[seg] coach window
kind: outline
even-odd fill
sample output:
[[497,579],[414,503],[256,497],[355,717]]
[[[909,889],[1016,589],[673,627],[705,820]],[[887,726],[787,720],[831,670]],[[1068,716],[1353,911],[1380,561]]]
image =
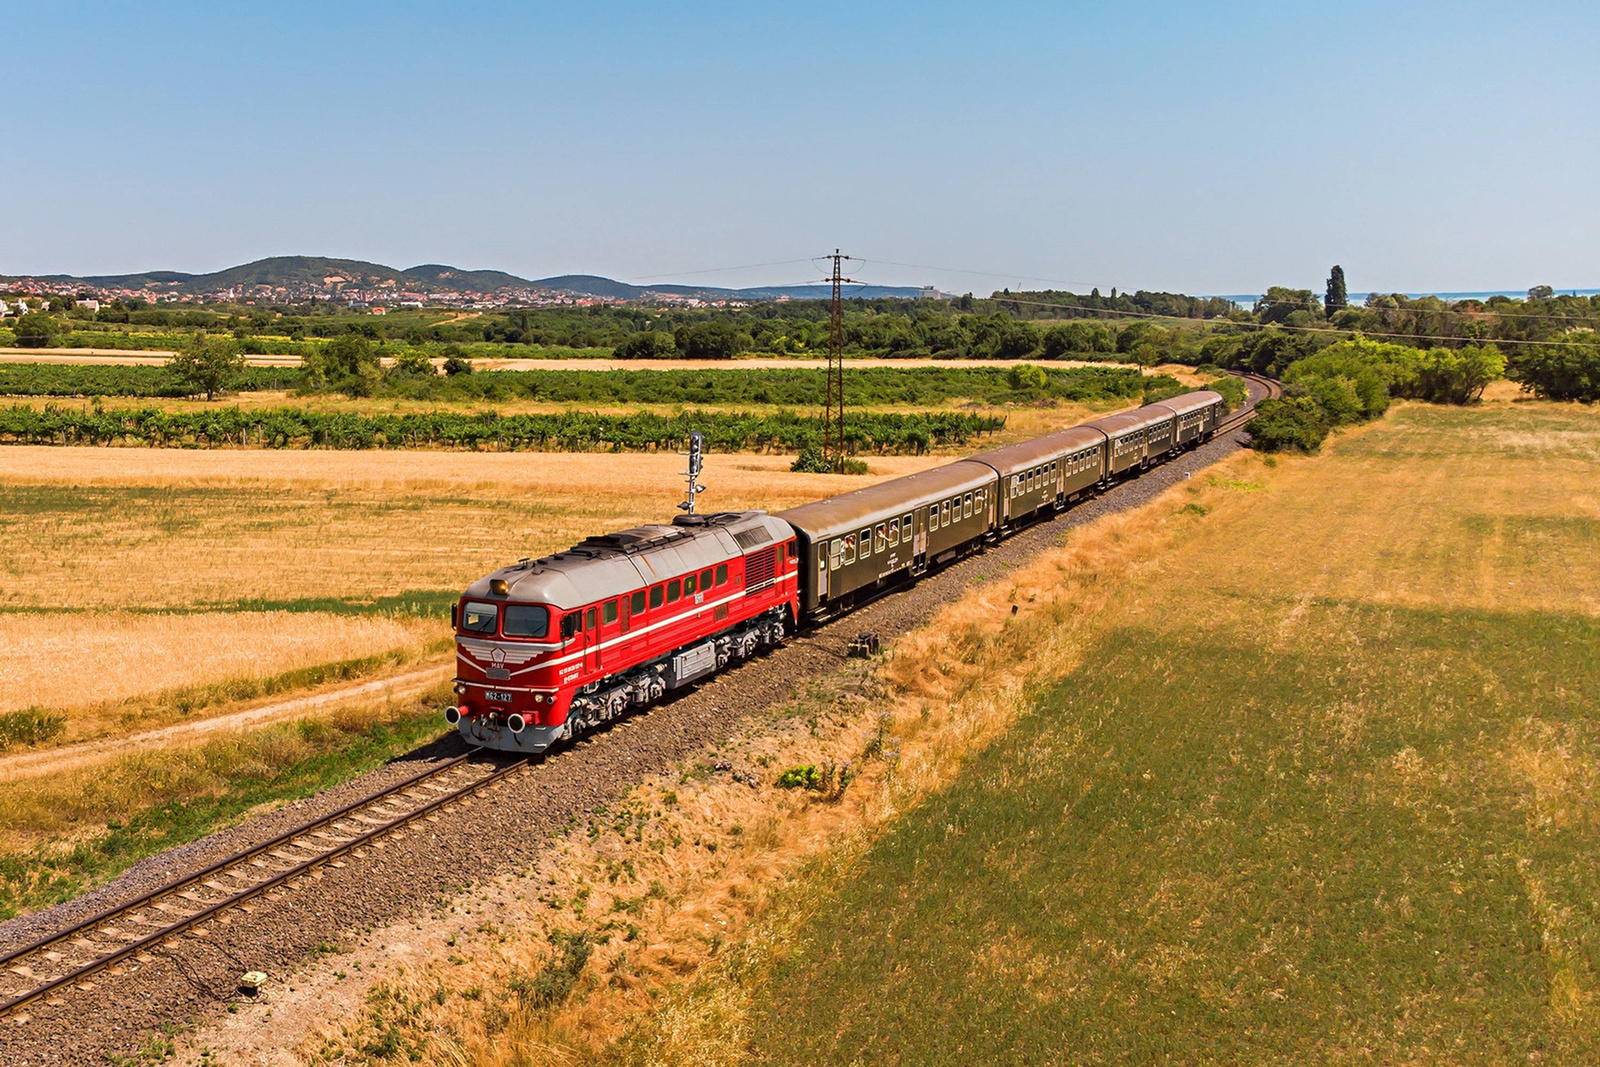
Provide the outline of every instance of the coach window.
[[842,562],[847,565],[856,561],[856,534],[848,534],[843,539],[842,558]]
[[870,558],[872,551],[872,536],[870,528],[866,528],[859,532],[858,539],[859,555],[861,559],[865,559]]
[[680,599],[681,595],[681,583],[678,579],[667,582],[667,588],[666,599],[668,604],[674,603]]
[[835,538],[831,541],[829,547],[829,563],[828,565],[830,570],[837,570],[841,564],[844,542],[840,539]]
[[886,527],[884,523],[880,523],[875,526],[873,544],[875,553],[881,553],[886,550],[887,540]]
[[693,595],[697,590],[697,580],[696,575],[690,574],[683,579],[683,595],[687,597]]
[[663,588],[660,584],[651,588],[649,594],[649,605],[652,609],[661,607],[663,603]]
[[950,506],[949,501],[942,501],[940,509],[940,526],[945,527],[949,525],[950,521]]
[[899,520],[891,520],[888,524],[887,538],[889,546],[897,546],[899,542]]
[[618,607],[616,599],[605,602],[602,608],[602,623],[609,624],[616,622],[618,615]]
[[720,586],[724,585],[728,580],[728,566],[724,564],[717,566],[714,577],[715,585]]

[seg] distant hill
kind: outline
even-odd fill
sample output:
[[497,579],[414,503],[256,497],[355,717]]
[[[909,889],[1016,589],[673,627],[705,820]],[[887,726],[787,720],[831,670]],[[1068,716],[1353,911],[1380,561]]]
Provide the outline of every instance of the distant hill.
[[[37,276],[37,280],[66,285],[82,285],[99,289],[155,289],[199,295],[232,289],[242,291],[261,285],[301,292],[339,288],[369,289],[391,281],[397,289],[428,291],[449,290],[486,296],[505,290],[526,290],[619,300],[638,300],[652,294],[718,300],[822,299],[829,295],[826,284],[736,289],[678,284],[639,286],[596,275],[572,274],[529,280],[498,270],[469,270],[441,264],[424,264],[402,270],[366,261],[323,257],[283,256],[269,258],[201,275],[167,270],[118,275],[80,276],[61,275]],[[914,297],[916,287],[852,287],[847,295],[869,297]],[[20,276],[0,277],[0,282],[19,280]]]

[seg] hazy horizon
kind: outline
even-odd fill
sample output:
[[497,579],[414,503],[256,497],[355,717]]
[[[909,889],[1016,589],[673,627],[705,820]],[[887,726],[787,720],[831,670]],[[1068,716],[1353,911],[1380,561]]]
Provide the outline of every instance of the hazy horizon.
[[953,292],[1042,287],[1245,294],[1276,284],[1319,289],[1332,263],[1344,265],[1351,291],[1472,292],[1600,285],[1600,213],[1592,178],[1600,161],[1599,10],[1559,2],[1533,20],[1488,3],[1384,5],[1003,5],[813,5],[785,11],[700,2],[666,11],[643,5],[342,5],[334,10],[291,2],[238,12],[180,3],[157,11],[24,9],[10,15],[9,165],[0,172],[0,274],[103,275],[169,269],[201,274],[272,255],[323,255],[405,266],[435,262],[537,278],[569,273],[736,288],[815,281],[811,258],[840,247],[857,257],[852,275],[878,285],[932,284]]

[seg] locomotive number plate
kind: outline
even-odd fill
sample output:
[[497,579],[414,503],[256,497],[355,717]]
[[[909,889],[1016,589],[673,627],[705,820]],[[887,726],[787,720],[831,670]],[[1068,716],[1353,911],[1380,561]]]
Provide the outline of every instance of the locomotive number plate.
[[490,702],[510,704],[513,699],[512,693],[507,691],[501,691],[485,690],[485,699]]

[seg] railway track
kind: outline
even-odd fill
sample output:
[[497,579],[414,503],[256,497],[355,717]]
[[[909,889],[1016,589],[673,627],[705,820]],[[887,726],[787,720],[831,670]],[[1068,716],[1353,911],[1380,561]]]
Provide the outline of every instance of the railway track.
[[57,995],[76,989],[92,990],[91,978],[103,972],[124,973],[152,960],[151,950],[177,935],[207,936],[210,923],[228,923],[234,910],[250,910],[250,901],[298,883],[324,864],[343,865],[345,856],[361,857],[367,848],[383,848],[382,839],[415,822],[437,818],[440,810],[501,783],[528,765],[529,759],[493,762],[468,752],[119,905],[0,955],[0,1016],[42,999],[54,1004]]
[[[383,847],[382,839],[417,821],[437,818],[440,810],[501,783],[529,765],[529,758],[496,763],[474,751],[451,759],[169,883],[0,955],[0,1016],[10,1015],[33,1002],[61,1003],[56,997],[73,990],[92,991],[91,979],[100,973],[124,974],[155,958],[150,952],[180,934],[204,939],[211,923],[229,924],[235,911],[249,912],[251,901],[295,886],[325,864],[344,866],[343,856],[361,857],[366,849]],[[1218,426],[1218,435],[1244,427],[1254,415],[1254,401]],[[1240,376],[1264,389],[1264,399],[1283,395],[1278,382],[1253,373]]]

